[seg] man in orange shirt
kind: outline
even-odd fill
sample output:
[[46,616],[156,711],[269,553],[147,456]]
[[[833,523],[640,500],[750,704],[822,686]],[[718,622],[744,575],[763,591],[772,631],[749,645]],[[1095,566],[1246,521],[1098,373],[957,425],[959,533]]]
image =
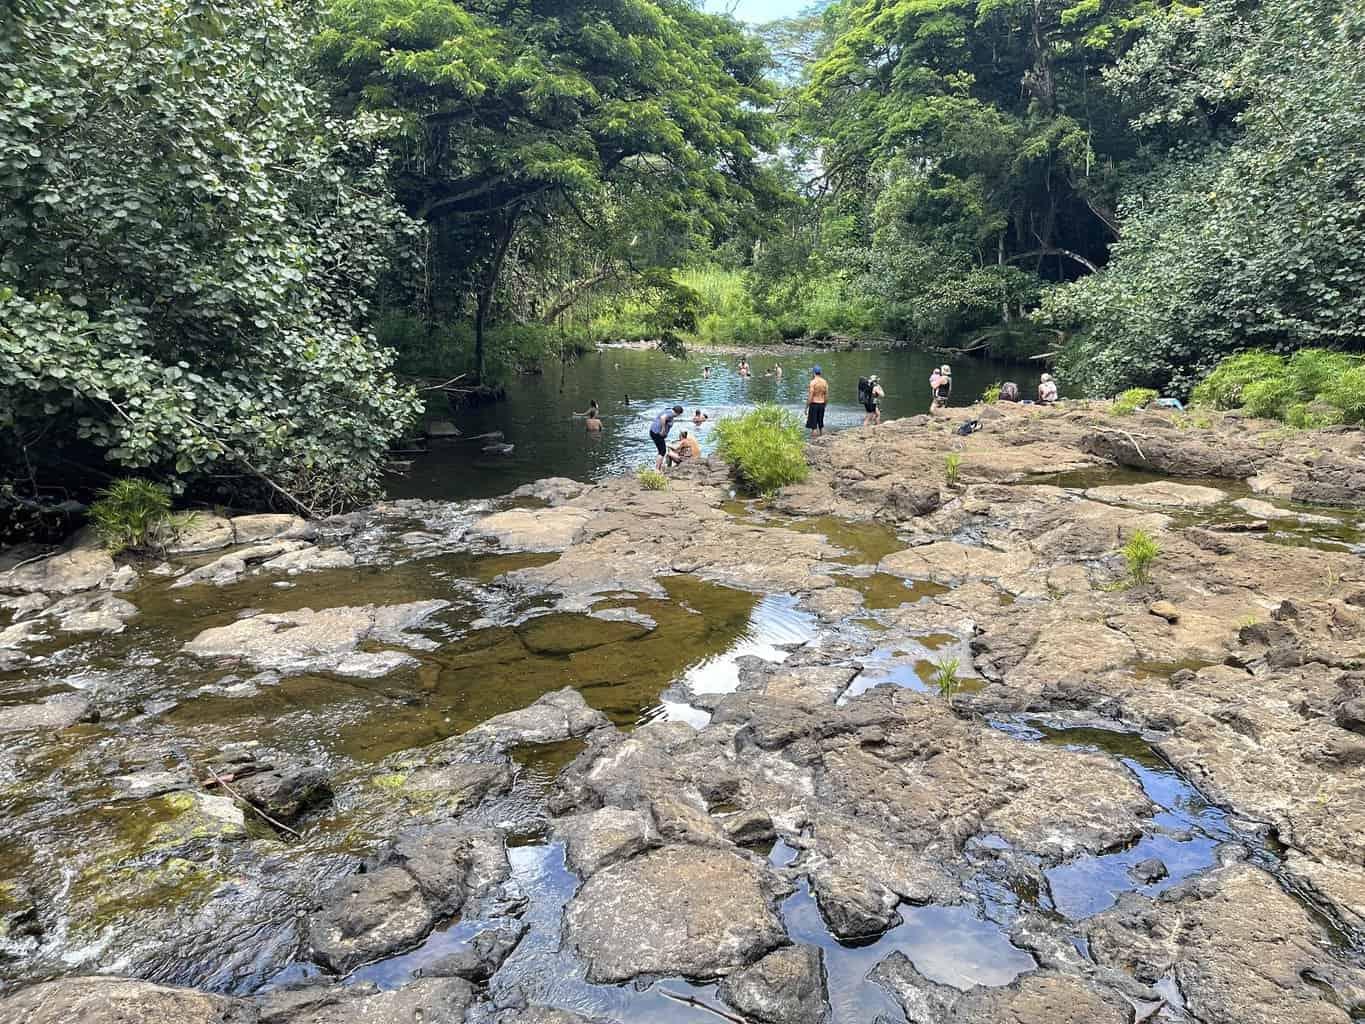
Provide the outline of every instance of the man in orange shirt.
[[811,432],[812,437],[822,436],[829,389],[828,383],[822,375],[821,366],[815,365],[812,371],[812,377],[808,387],[807,419],[806,426]]

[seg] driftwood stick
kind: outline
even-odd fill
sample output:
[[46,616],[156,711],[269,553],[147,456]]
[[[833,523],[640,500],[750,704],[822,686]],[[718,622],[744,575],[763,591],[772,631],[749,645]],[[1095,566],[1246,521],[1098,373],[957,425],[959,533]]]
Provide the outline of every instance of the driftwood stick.
[[52,548],[42,553],[23,560],[10,567],[6,572],[12,572],[26,565],[40,561],[60,552],[60,548]]
[[1127,431],[1123,431],[1137,452],[1140,458],[1146,461],[1145,455],[1136,440],[1131,433]]
[[206,765],[207,771],[216,783],[234,797],[248,806],[257,814],[273,826],[301,840],[302,834],[272,817],[244,797],[223,778],[215,772],[211,765]]
[[663,988],[658,990],[663,996],[679,1003],[697,1008],[711,1013],[734,1024],[751,1024],[746,1018],[736,1016],[693,997],[678,994]]

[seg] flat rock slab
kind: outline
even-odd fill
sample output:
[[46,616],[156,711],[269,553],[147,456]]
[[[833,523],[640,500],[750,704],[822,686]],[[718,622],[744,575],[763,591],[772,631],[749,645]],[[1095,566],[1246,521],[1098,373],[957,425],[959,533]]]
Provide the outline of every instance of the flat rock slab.
[[461,742],[472,742],[502,749],[519,745],[553,743],[584,736],[596,729],[609,724],[609,719],[601,712],[590,707],[580,692],[570,686],[544,695],[528,707],[496,716],[482,723],[460,738]]
[[1144,508],[1198,508],[1212,506],[1227,500],[1229,494],[1216,488],[1168,481],[1159,481],[1145,484],[1101,486],[1085,490],[1085,496],[1093,500],[1111,503],[1132,505]]
[[115,574],[114,561],[91,530],[87,529],[77,534],[69,549],[0,574],[0,592],[27,593],[69,594],[96,588]]
[[582,878],[587,878],[606,867],[661,845],[651,817],[643,811],[609,807],[562,819],[556,825],[556,833],[564,838],[570,867]]
[[541,509],[513,509],[485,517],[473,526],[471,534],[495,539],[503,548],[535,552],[557,552],[567,549],[596,513],[587,510],[561,506]]
[[36,730],[57,730],[64,729],[83,721],[95,721],[98,716],[87,698],[79,694],[58,694],[36,703],[0,708],[0,733]]
[[755,960],[786,941],[785,929],[774,909],[778,882],[765,867],[739,854],[713,847],[671,846],[604,868],[585,883],[566,910],[568,938],[589,963],[588,978],[596,982],[623,982],[644,974],[679,975],[700,979],[716,977]]
[[111,977],[76,977],[34,985],[0,1000],[0,1021],[10,1024],[139,1024],[143,1022],[164,1022],[178,1024],[255,1024],[257,1017],[254,1006],[248,1002],[186,989],[166,987],[143,981]]
[[968,578],[996,579],[1024,571],[1028,566],[1031,558],[1026,551],[1016,550],[1004,552],[987,548],[970,546],[951,541],[945,541],[915,547],[888,555],[878,565],[878,571],[912,579],[927,579],[939,582]]
[[245,660],[261,669],[290,673],[329,671],[340,675],[373,678],[413,663],[414,659],[397,651],[359,652],[361,642],[387,642],[401,646],[421,648],[432,645],[426,638],[406,632],[421,625],[432,615],[448,606],[448,602],[438,600],[391,606],[367,606],[334,608],[316,612],[306,608],[295,612],[258,615],[224,626],[205,630],[183,647],[186,652],[205,659],[231,658]]

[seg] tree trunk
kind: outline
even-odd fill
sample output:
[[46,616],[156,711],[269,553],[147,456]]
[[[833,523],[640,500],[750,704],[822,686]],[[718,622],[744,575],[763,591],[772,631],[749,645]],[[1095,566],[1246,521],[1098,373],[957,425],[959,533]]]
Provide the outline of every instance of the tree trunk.
[[480,385],[486,384],[486,360],[485,329],[491,305],[517,225],[519,210],[515,208],[505,216],[499,229],[494,251],[488,267],[481,280],[477,297],[475,320],[475,358],[477,379]]

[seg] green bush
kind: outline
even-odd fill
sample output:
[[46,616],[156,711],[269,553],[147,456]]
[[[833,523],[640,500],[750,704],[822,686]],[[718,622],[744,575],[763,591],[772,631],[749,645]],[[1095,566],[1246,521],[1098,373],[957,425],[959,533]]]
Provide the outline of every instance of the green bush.
[[1224,360],[1194,390],[1193,403],[1223,409],[1241,408],[1253,416],[1283,420],[1294,427],[1313,428],[1336,424],[1365,422],[1365,358],[1325,349],[1304,349],[1287,359],[1277,354],[1261,352],[1242,353]]
[[90,506],[89,519],[108,550],[114,555],[131,548],[142,548],[150,546],[159,529],[173,521],[169,489],[140,478],[121,478],[99,493],[99,499]]
[[643,489],[651,491],[662,491],[667,489],[668,485],[667,476],[653,468],[643,467],[637,473],[637,478]]
[[1159,393],[1155,389],[1143,388],[1133,388],[1125,391],[1116,398],[1113,405],[1113,412],[1118,415],[1129,415],[1141,408],[1146,406],[1159,397]]
[[986,404],[995,404],[999,401],[1002,385],[999,381],[984,390],[980,400]]
[[718,452],[747,487],[760,494],[768,494],[787,484],[803,481],[809,475],[805,456],[805,439],[802,425],[792,413],[774,405],[763,405],[737,418],[721,420],[717,426]]

